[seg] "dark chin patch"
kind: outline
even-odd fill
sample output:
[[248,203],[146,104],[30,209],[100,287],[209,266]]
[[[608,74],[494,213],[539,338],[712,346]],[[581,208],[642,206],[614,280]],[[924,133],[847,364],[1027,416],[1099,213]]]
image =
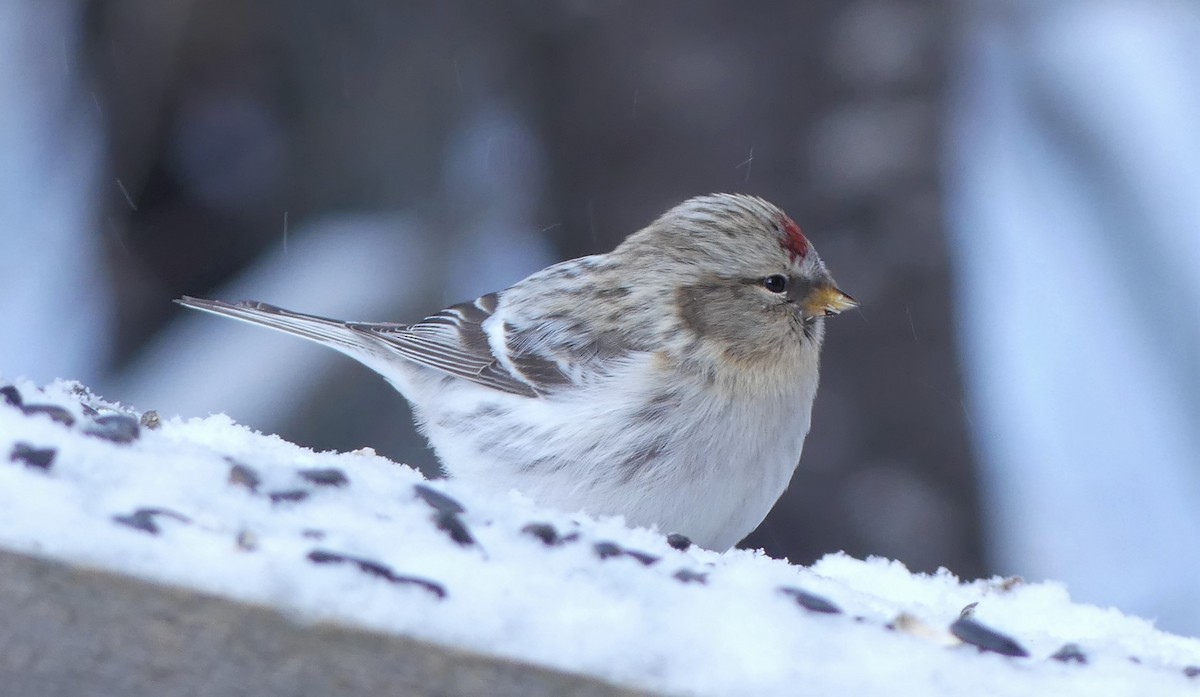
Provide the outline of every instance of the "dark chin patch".
[[818,340],[823,320],[818,317],[808,321],[802,320],[799,321],[800,329],[803,337],[803,341],[810,342]]

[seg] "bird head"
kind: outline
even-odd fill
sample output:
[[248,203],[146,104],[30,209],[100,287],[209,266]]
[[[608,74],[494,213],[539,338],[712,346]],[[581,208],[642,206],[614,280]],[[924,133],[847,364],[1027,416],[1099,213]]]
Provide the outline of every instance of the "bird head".
[[674,301],[674,314],[685,331],[718,347],[725,358],[753,360],[794,356],[798,350],[820,348],[824,318],[857,306],[857,301],[839,289],[815,249],[792,220],[776,206],[760,198],[745,195],[715,194],[690,199],[666,212],[652,224],[630,237],[614,253],[643,268],[640,274],[662,293],[670,293]]

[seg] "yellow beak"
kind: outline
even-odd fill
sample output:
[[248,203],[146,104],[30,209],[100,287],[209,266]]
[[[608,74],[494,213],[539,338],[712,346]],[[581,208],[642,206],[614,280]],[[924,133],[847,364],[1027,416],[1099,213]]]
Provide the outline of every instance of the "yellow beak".
[[859,303],[853,298],[833,285],[817,287],[809,293],[801,303],[802,314],[805,319],[836,315],[845,310],[858,307]]

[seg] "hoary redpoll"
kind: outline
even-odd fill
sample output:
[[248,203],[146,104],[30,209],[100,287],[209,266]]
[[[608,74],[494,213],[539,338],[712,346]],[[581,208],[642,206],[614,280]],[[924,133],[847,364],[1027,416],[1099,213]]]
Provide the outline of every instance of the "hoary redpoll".
[[777,207],[755,196],[717,194],[687,200],[631,236],[611,252],[557,263],[503,290],[449,308],[413,324],[347,322],[300,314],[258,302],[227,303],[186,297],[178,301],[187,306],[285,331],[334,348],[380,373],[411,403],[416,419],[449,476],[502,490],[517,489],[542,504],[569,511],[623,515],[628,523],[681,533],[708,549],[723,550],[737,543],[760,523],[789,484],[810,425],[825,318],[857,304],[838,287],[796,224]]

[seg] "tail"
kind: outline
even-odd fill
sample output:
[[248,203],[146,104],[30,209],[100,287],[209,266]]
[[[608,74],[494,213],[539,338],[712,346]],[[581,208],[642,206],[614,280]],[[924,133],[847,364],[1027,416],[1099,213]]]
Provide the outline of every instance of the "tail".
[[184,306],[270,328],[294,335],[328,346],[362,362],[380,353],[378,344],[370,335],[351,328],[346,322],[291,311],[265,303],[254,301],[245,301],[234,303],[185,296],[174,301]]

